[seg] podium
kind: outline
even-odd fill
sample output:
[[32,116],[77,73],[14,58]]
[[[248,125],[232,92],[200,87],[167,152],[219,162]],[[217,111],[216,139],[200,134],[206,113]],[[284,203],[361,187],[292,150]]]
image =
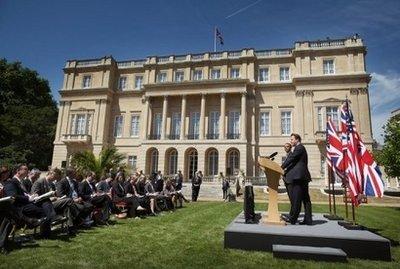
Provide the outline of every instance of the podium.
[[278,192],[279,180],[281,176],[284,172],[282,168],[277,163],[273,161],[268,158],[259,156],[258,159],[258,163],[265,173],[267,178],[267,183],[269,196],[267,215],[262,218],[261,222],[265,224],[280,225],[285,225],[285,222],[281,220],[280,215],[278,209]]

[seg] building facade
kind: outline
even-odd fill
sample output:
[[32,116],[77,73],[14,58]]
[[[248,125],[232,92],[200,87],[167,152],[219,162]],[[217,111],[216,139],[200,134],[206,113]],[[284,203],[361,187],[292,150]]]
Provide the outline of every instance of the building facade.
[[366,144],[371,148],[372,142],[370,108],[368,90],[370,75],[366,73],[365,59],[366,48],[359,36],[344,39],[317,41],[296,41],[293,48],[268,50],[243,49],[236,51],[215,52],[161,57],[152,56],[142,60],[116,61],[111,57],[89,60],[68,60],[64,69],[64,81],[60,100],[58,121],[54,145],[53,166],[67,166],[74,151],[91,150],[97,155],[105,146],[113,145],[126,156],[128,165],[148,173],[160,170],[166,175],[172,174],[181,169],[186,179],[191,179],[195,170],[201,170],[209,180],[221,172],[231,174],[239,168],[250,177],[256,177],[262,174],[256,164],[257,156],[279,152],[276,159],[279,163],[284,155],[283,144],[288,141],[292,132],[300,133],[309,155],[309,167],[314,183],[323,184],[326,180],[325,147],[324,143],[326,118],[331,117],[338,125],[340,104],[348,97],[359,130]]

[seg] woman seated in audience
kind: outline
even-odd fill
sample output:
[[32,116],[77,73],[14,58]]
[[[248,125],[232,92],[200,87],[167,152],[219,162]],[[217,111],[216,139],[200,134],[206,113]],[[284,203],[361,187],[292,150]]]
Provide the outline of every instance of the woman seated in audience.
[[158,192],[155,191],[155,188],[152,181],[155,176],[154,175],[151,177],[146,178],[146,183],[144,187],[146,196],[154,200],[155,208],[159,211],[166,209],[167,204],[166,197],[162,194]]
[[139,194],[139,193],[136,186],[138,182],[138,177],[135,175],[130,175],[130,180],[126,181],[124,185],[125,191],[126,193],[130,193],[131,194],[135,197],[137,197],[140,205],[141,206],[145,208],[154,215],[155,213],[154,200],[154,198],[152,203],[151,199],[144,194]]
[[[162,194],[166,197],[167,205],[168,209],[175,209],[176,206],[177,208],[177,194],[171,181],[172,180],[167,180],[164,186]],[[182,202],[181,203],[182,205]]]
[[123,202],[127,204],[128,210],[128,217],[136,217],[137,215],[137,211],[145,211],[146,209],[141,206],[140,205],[137,197],[133,196],[132,194],[126,193],[124,187],[123,187],[125,179],[124,174],[122,173],[118,173],[112,185],[112,199],[114,203],[116,203]]

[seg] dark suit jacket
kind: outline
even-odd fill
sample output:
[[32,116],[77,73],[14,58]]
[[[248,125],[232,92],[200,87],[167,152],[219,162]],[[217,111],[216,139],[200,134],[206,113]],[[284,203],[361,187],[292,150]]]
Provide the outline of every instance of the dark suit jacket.
[[305,148],[302,144],[298,144],[300,145],[295,146],[294,151],[288,155],[281,167],[285,170],[285,183],[293,183],[293,181],[310,181],[311,177],[308,168],[308,157],[307,152]]
[[[96,189],[94,185],[92,184],[91,183],[92,188],[90,188],[89,183],[85,180],[79,183],[78,192],[78,196],[82,198],[85,201],[90,201],[91,197],[92,194],[96,192]],[[93,191],[92,189],[93,187]]]
[[133,186],[131,182],[129,180],[125,182],[123,186],[125,191],[125,193],[129,193],[135,195],[135,191]]
[[118,181],[114,181],[116,182],[113,182],[112,187],[114,191],[114,197],[112,198],[122,198],[126,196],[126,193],[124,187],[122,185],[124,184],[120,184]]
[[22,180],[22,183],[28,193],[31,193],[31,190],[33,185],[30,179],[28,178],[26,178]]
[[38,194],[39,196],[44,194],[50,191],[52,191],[51,186],[49,182],[47,182],[45,178],[41,178],[36,181],[35,182],[32,186],[31,193],[34,194]]
[[24,186],[21,184],[17,178],[13,177],[13,178],[7,181],[6,182],[4,188],[4,195],[5,197],[9,196],[13,196],[15,199],[14,205],[18,207],[18,206],[22,206],[30,203],[29,200],[28,196],[24,195],[28,193]]
[[[59,197],[66,196],[70,198],[72,198],[72,195],[73,191],[71,188],[67,178],[63,178],[63,179],[58,182],[57,181],[56,190],[56,195]],[[73,181],[74,187],[76,192],[78,193],[78,183],[75,181]]]

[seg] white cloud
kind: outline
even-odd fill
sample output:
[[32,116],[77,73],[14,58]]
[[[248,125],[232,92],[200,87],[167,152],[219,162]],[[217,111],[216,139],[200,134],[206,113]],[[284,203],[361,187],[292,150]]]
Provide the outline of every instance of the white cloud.
[[370,85],[370,100],[372,119],[372,123],[373,133],[374,137],[378,142],[383,143],[383,136],[382,138],[383,131],[382,127],[386,122],[390,116],[390,112],[400,107],[400,73],[390,72],[386,74],[372,73],[372,81]]

